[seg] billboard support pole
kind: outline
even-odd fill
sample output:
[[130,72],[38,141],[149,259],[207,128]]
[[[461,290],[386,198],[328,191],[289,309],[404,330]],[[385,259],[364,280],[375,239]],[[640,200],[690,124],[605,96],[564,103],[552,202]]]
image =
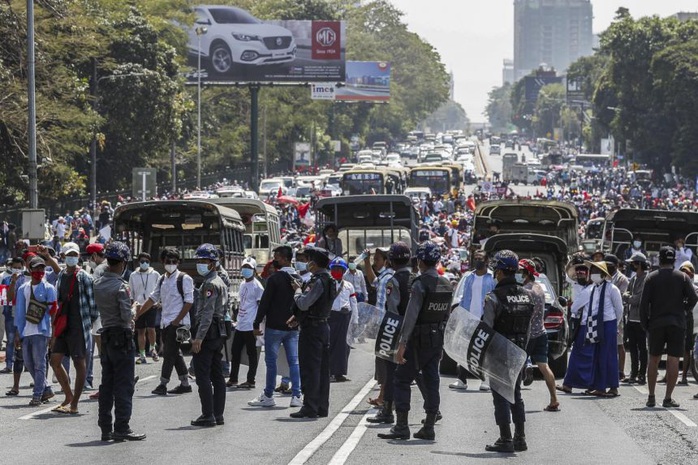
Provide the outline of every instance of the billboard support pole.
[[249,84],[251,103],[250,141],[251,169],[251,178],[250,189],[256,192],[258,189],[259,174],[258,157],[258,147],[259,129],[258,125],[259,101],[259,96],[260,84]]

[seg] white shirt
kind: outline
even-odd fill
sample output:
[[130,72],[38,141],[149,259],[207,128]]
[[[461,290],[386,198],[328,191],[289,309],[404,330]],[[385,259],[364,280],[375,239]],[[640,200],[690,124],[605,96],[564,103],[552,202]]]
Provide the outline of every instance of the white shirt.
[[484,276],[478,276],[477,274],[473,274],[474,278],[472,284],[472,290],[471,299],[469,307],[469,311],[478,318],[481,318],[484,312],[482,294],[484,280]]
[[152,268],[149,268],[146,272],[136,271],[131,274],[129,280],[129,285],[131,292],[131,299],[141,305],[145,303],[148,298],[154,291],[160,278],[160,274]]
[[354,286],[349,282],[342,280],[342,282],[337,284],[338,293],[333,303],[331,310],[334,311],[339,311],[343,309],[349,309],[353,311],[356,307],[356,296]]
[[253,324],[257,314],[260,299],[265,289],[258,280],[253,278],[251,281],[243,281],[240,285],[239,291],[240,305],[237,317],[237,322],[236,331],[253,331]]
[[[20,337],[27,337],[39,334],[41,333],[37,324],[32,323],[25,319],[24,333]],[[24,295],[26,304],[29,305],[31,295],[30,290],[30,286],[32,290],[36,289],[37,285],[33,285],[29,286],[26,286],[24,290]]]
[[[183,279],[182,284],[184,295],[183,300],[177,288],[177,278],[181,272],[177,270],[169,276],[163,275],[162,286],[156,286],[150,297],[155,302],[160,302],[162,305],[161,324],[161,328],[164,328],[174,321],[182,310],[184,303],[193,303],[193,297],[194,287],[193,280],[189,275],[185,275]],[[185,325],[190,325],[190,319],[188,312],[180,322]]]
[[312,273],[308,272],[304,272],[306,273],[300,274],[299,275],[304,283],[305,283],[309,282],[312,276]]
[[356,292],[364,295],[365,297],[368,293],[366,283],[364,275],[362,271],[357,269],[354,274],[348,270],[344,275],[344,280],[349,281],[353,285]]
[[680,249],[676,247],[676,258],[674,264],[674,270],[678,270],[685,261],[691,261],[692,256],[693,254],[690,248],[684,246]]
[[[611,283],[607,281],[604,302],[603,316],[604,322],[612,321],[621,319],[623,311],[622,297],[619,289]],[[588,291],[590,295],[593,289],[593,301],[591,302],[592,316],[598,313],[599,301],[603,282],[601,284],[589,286]],[[586,324],[588,316],[589,305],[587,300],[587,305],[583,306],[582,319],[582,324]]]

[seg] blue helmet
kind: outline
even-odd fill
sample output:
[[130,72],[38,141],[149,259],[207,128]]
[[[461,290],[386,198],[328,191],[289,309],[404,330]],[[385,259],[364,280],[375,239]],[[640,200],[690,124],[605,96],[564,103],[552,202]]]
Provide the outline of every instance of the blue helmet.
[[421,243],[416,252],[416,257],[420,260],[430,263],[434,263],[438,262],[441,258],[441,254],[440,247],[431,241],[425,241]]
[[218,261],[219,257],[218,251],[216,247],[208,243],[204,243],[198,247],[195,254],[195,258],[200,259],[206,259],[216,261]]
[[126,262],[130,260],[130,249],[125,243],[117,241],[113,241],[106,246],[104,253],[105,258],[115,260]]
[[345,271],[348,270],[348,266],[346,261],[343,259],[339,257],[337,257],[330,262],[329,268],[331,269],[337,267],[341,268]]
[[390,246],[388,256],[390,260],[409,260],[411,257],[411,251],[405,242],[399,241]]
[[498,269],[515,272],[518,271],[519,265],[519,259],[516,253],[510,250],[505,250],[498,251],[495,255],[493,260],[494,270]]

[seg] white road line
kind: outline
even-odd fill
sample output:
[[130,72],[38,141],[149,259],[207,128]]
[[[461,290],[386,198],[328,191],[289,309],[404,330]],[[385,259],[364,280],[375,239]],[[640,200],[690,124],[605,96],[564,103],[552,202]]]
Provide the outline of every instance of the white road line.
[[366,413],[349,437],[335,454],[329,462],[328,465],[344,465],[353,451],[354,451],[360,441],[367,430],[368,425],[367,418],[379,411],[376,409],[372,409]]
[[341,426],[346,419],[354,410],[373,387],[377,381],[371,379],[365,385],[343,409],[314,440],[307,444],[289,463],[289,465],[304,465],[324,443],[331,438],[334,434]]
[[[698,427],[698,425],[685,415],[681,412],[673,409],[665,409],[674,416],[680,421],[688,427]],[[649,391],[645,387],[637,386],[633,386],[637,391],[645,395],[649,395]]]
[[139,378],[138,382],[136,384],[145,382],[146,381],[153,379],[157,377],[157,375],[151,375],[143,378]]

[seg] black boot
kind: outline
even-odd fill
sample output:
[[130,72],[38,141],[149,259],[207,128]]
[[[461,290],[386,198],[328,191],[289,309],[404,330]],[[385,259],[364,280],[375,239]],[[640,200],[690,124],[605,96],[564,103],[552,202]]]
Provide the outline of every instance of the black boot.
[[514,447],[512,439],[511,426],[508,424],[499,426],[500,432],[500,436],[498,440],[492,445],[486,445],[486,451],[512,453],[514,452]]
[[378,437],[382,439],[397,439],[406,440],[410,438],[410,432],[408,424],[408,411],[396,411],[397,422],[391,429],[389,433],[379,433]]
[[424,426],[413,436],[416,439],[435,440],[435,435],[434,426],[437,418],[437,414],[428,413],[423,423]]
[[524,423],[516,423],[515,426],[515,431],[513,440],[514,450],[517,451],[527,451],[527,446],[525,434]]
[[[436,419],[435,421],[437,422],[443,419],[443,416],[440,410],[439,410],[436,415]],[[426,419],[424,419],[420,422],[423,424],[425,424]]]
[[392,424],[396,421],[393,414],[393,401],[385,401],[384,405],[380,411],[376,416],[367,418],[367,422],[372,423]]

